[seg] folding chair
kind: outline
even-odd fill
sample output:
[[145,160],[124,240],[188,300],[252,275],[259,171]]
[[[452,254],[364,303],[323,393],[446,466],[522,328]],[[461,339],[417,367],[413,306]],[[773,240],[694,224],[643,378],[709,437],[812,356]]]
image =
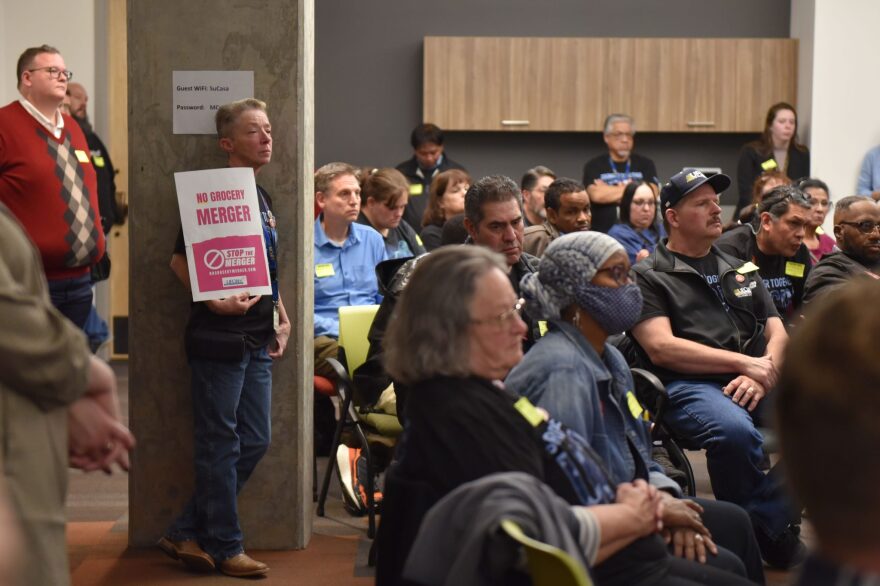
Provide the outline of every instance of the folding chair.
[[518,543],[524,548],[533,586],[592,586],[592,582],[585,567],[563,550],[528,537],[514,521],[506,519],[501,522],[501,527],[505,534]]
[[652,439],[666,449],[673,467],[683,473],[685,477],[685,484],[682,488],[686,496],[696,497],[695,476],[691,465],[685,453],[683,448],[699,450],[697,446],[689,447],[682,439],[675,436],[662,420],[668,399],[668,394],[664,385],[652,372],[639,368],[631,368],[635,386],[635,395],[643,407],[648,411],[652,425]]
[[[331,458],[335,456],[341,441],[343,430],[347,428],[352,430],[361,448],[367,464],[366,493],[368,519],[368,536],[372,539],[375,534],[375,510],[373,481],[375,473],[374,456],[370,444],[378,441],[391,447],[402,430],[396,416],[379,413],[372,413],[354,404],[355,386],[350,375],[366,358],[369,345],[367,335],[378,307],[377,305],[343,307],[339,309],[340,334],[339,339],[339,358],[345,361],[346,369],[338,359],[326,359],[336,373],[336,393],[341,403],[340,415],[331,444]],[[318,516],[324,516],[324,509],[331,476],[335,468],[331,459],[325,472],[317,509]]]

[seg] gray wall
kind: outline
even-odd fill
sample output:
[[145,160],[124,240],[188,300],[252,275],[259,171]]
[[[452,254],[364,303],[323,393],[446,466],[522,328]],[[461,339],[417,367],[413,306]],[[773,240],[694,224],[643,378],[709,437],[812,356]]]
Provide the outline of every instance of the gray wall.
[[[315,160],[320,165],[337,159],[363,165],[392,166],[412,155],[408,137],[412,128],[422,120],[422,38],[430,35],[499,36],[720,37],[789,37],[790,0],[385,0],[376,3],[359,0],[321,0],[316,3],[316,119]],[[562,175],[580,178],[583,162],[605,149],[599,133],[525,133],[449,132],[446,147],[451,156],[477,176],[500,172],[519,179],[525,169],[543,163]],[[661,177],[667,177],[685,165],[716,166],[734,174],[739,147],[752,135],[729,134],[642,133],[636,137],[636,151],[654,159]]]

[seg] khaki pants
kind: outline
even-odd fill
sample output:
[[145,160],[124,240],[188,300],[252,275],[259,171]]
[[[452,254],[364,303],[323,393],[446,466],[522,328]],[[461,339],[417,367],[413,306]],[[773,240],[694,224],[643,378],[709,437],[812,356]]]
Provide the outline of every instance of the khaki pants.
[[333,380],[336,380],[336,375],[331,366],[326,362],[326,358],[338,358],[338,340],[327,336],[319,336],[314,339],[314,374]]

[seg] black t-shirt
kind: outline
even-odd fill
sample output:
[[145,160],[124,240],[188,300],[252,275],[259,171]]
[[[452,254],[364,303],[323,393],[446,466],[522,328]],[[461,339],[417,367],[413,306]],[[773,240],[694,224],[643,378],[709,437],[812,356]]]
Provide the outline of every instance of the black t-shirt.
[[711,253],[699,258],[690,257],[677,253],[673,252],[673,255],[689,265],[703,277],[715,293],[724,309],[729,312],[729,308],[727,303],[724,298],[722,289],[720,283],[720,279],[718,267],[717,257]]
[[741,226],[726,232],[717,242],[717,246],[722,250],[745,261],[753,261],[759,268],[759,273],[773,300],[774,305],[785,322],[796,317],[802,302],[805,283],[810,271],[811,265],[809,251],[803,243],[793,257],[786,258],[780,255],[766,255],[758,248],[755,233],[750,226]]
[[[627,180],[639,181],[643,180],[652,183],[658,183],[656,167],[652,160],[633,153],[628,162],[620,163],[613,162],[607,153],[596,157],[587,162],[584,167],[583,180],[584,186],[589,187],[597,178],[609,185],[618,185]],[[618,204],[595,204],[591,205],[592,215],[592,230],[607,233],[618,220]]]
[[[216,314],[209,309],[206,303],[193,301],[189,319],[186,328],[186,354],[191,358],[222,360],[242,360],[244,351],[258,349],[268,345],[274,339],[273,316],[273,303],[271,295],[262,295],[259,301],[243,316],[230,316]],[[271,211],[272,202],[267,192],[258,186],[260,197],[261,218],[267,210]],[[182,228],[178,234],[173,253],[187,255]]]

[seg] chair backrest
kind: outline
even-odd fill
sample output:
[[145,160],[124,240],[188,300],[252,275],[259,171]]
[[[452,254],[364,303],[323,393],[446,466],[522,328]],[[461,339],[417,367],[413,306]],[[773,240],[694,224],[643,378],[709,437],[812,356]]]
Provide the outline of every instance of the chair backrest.
[[365,362],[369,348],[368,334],[379,305],[366,305],[364,306],[348,306],[340,307],[338,311],[339,317],[339,333],[338,344],[344,351],[346,366],[351,377],[355,369]]
[[534,586],[592,586],[592,582],[586,570],[583,566],[561,549],[538,541],[526,536],[518,525],[511,520],[506,519],[501,522],[501,527],[508,536],[522,545],[525,550],[530,577]]

